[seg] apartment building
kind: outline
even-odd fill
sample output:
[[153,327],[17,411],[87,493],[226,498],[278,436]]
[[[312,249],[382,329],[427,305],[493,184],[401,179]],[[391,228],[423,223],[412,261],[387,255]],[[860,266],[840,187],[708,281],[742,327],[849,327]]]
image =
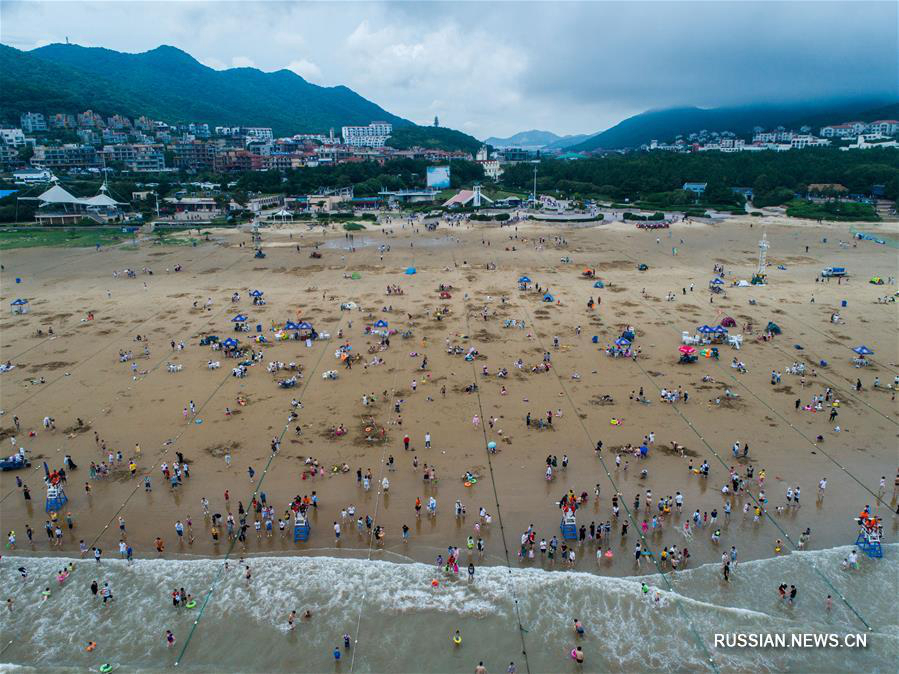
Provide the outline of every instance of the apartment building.
[[46,118],[42,113],[26,112],[21,115],[20,122],[22,130],[26,133],[45,132],[48,130]]
[[391,134],[393,128],[391,123],[377,121],[379,122],[373,122],[366,126],[346,126],[342,127],[342,136],[344,144],[349,146],[378,147],[383,147]]
[[95,148],[91,145],[73,144],[66,144],[61,146],[47,146],[39,145],[35,147],[31,162],[33,166],[40,168],[56,168],[65,169],[98,167],[100,163],[100,158]]

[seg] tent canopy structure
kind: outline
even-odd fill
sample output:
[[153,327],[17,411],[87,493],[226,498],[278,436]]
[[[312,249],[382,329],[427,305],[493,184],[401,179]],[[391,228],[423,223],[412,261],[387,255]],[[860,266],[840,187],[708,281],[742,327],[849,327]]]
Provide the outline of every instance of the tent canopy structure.
[[714,332],[715,332],[715,328],[713,328],[708,325],[702,325],[697,328],[697,331],[702,334],[710,334]]
[[855,353],[861,356],[874,354],[874,351],[864,345],[860,345],[852,349]]
[[712,329],[713,333],[718,334],[725,334],[725,336],[728,332],[724,327],[720,326],[717,326]]
[[530,283],[533,281],[527,276],[523,276],[518,279],[518,283]]
[[417,271],[415,267],[407,267],[405,271],[405,274],[409,275],[413,275],[417,273]]
[[543,300],[545,302],[554,302],[554,296],[548,293],[544,295]]
[[247,315],[242,314],[238,314],[231,319],[231,322],[240,323],[246,322],[248,319]]
[[283,329],[286,330],[298,330],[300,329],[298,324],[292,321],[289,320],[284,324]]
[[621,347],[625,346],[629,346],[631,344],[630,340],[627,339],[623,337],[620,337],[614,341],[615,345]]
[[715,277],[714,279],[710,281],[710,285],[723,285],[724,281],[719,277]]
[[250,291],[249,295],[252,297],[261,297],[264,293],[264,291],[262,291],[254,289],[255,290]]
[[226,348],[233,348],[239,345],[239,341],[233,338],[228,338],[221,344]]
[[313,330],[313,326],[309,322],[305,321],[298,323],[297,328],[299,330]]
[[374,327],[379,328],[387,328],[388,326],[388,322],[382,319],[380,319],[374,323]]
[[691,355],[695,353],[696,349],[692,346],[687,345],[683,345],[679,347],[679,352],[685,355]]
[[26,299],[20,298],[15,299],[12,303],[11,301],[11,306],[22,306],[27,304],[30,302]]

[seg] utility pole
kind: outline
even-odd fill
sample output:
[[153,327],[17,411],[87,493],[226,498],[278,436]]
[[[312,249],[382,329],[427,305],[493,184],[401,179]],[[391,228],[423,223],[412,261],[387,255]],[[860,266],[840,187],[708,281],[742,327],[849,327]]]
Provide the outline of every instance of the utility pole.
[[536,192],[537,170],[538,165],[535,161],[534,166],[533,186],[532,199],[534,208],[536,208]]

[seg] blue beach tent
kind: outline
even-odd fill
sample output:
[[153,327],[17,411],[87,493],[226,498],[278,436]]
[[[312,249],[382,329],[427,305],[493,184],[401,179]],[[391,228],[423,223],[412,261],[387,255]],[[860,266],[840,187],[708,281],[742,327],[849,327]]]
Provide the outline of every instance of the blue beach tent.
[[855,353],[861,356],[870,355],[874,354],[874,351],[864,345],[859,346],[852,349]]
[[246,322],[248,319],[247,315],[242,314],[238,314],[231,319],[231,322],[240,323]]

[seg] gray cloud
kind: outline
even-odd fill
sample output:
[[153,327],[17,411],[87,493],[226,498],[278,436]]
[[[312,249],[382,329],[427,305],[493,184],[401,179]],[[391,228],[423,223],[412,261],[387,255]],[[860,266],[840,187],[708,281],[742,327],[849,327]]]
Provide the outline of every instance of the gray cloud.
[[646,108],[674,105],[710,106],[859,95],[898,96],[897,2],[699,2],[350,3],[144,2],[3,2],[0,6],[0,41],[24,49],[69,38],[75,43],[134,52],[172,43],[213,68],[252,64],[266,71],[287,68],[320,85],[344,84],[400,116],[425,124],[437,113],[444,124],[484,137],[539,127],[568,134],[597,131]]

